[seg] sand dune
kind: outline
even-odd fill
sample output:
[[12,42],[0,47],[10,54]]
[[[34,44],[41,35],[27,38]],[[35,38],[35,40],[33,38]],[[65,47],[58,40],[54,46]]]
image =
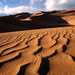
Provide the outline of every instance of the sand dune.
[[[75,27],[63,27],[61,28],[50,28],[46,29],[30,30],[22,31],[12,32],[4,33],[0,33],[0,39],[1,37],[0,42],[1,40],[0,49],[0,75],[22,75],[20,74],[25,75],[74,75],[75,73],[75,58],[74,43],[75,37],[74,39],[75,35]],[[15,39],[12,38],[13,34],[15,38]],[[6,39],[8,39],[8,41],[3,41]],[[9,38],[8,36],[10,36],[10,40]],[[4,37],[6,38],[1,38]]]
[[[38,12],[33,14],[25,13],[17,14],[9,16],[4,17],[0,17],[0,53],[0,75],[75,75],[75,25],[74,19],[75,21],[75,15],[74,13],[75,9],[71,9],[69,10],[58,11],[46,12]],[[44,28],[45,29],[40,29],[42,28]],[[33,28],[35,30],[32,30]],[[37,29],[38,27],[39,29]],[[29,30],[30,28],[31,30]],[[47,28],[48,27],[50,28]]]
[[65,26],[70,26],[75,25],[75,21],[74,23],[75,17],[75,9],[69,9],[71,10],[57,11],[43,12],[43,11],[32,14],[28,13],[21,13],[13,15],[2,17],[0,17],[0,21],[5,23],[10,24],[21,27],[28,29],[32,29],[45,28],[57,27],[58,25],[58,27]]
[[75,14],[71,16],[62,17],[63,19],[67,21],[70,25],[75,25],[75,21],[74,23],[75,19]]

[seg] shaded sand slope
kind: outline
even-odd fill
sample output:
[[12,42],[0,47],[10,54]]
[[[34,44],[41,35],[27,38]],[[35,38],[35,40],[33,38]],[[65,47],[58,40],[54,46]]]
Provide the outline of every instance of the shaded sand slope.
[[71,10],[58,11],[44,12],[40,11],[42,12],[33,13],[35,14],[25,13],[21,13],[13,15],[2,17],[0,17],[0,22],[2,22],[14,25],[26,28],[30,29],[34,29],[37,28],[35,29],[40,28],[48,28],[49,26],[49,28],[53,27],[57,27],[58,25],[58,27],[65,26],[75,25],[75,21],[74,23],[75,17],[75,9],[69,9]]
[[0,75],[75,75],[75,45],[74,47],[75,43],[75,26],[71,27],[64,27],[43,29],[31,30],[22,31],[10,32],[4,33],[0,33]]
[[0,33],[4,32],[8,32],[15,31],[28,30],[25,28],[13,25],[6,23],[0,22]]

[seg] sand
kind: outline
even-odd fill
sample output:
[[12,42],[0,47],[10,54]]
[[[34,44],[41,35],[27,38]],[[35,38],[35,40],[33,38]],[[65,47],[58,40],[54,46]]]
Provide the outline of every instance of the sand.
[[[69,10],[59,11],[55,11],[45,12],[41,11],[33,14],[27,13],[21,13],[13,15],[8,16],[0,17],[0,22],[2,23],[6,23],[10,25],[13,25],[21,27],[21,29],[25,28],[26,29],[38,29],[45,28],[60,27],[67,26],[71,26],[75,25],[75,21],[74,23],[75,17],[75,9],[71,9]],[[13,32],[13,29],[12,30]]]
[[[67,10],[54,13],[53,11],[51,16],[50,14],[51,17],[49,17],[54,19],[54,17],[52,17],[52,15],[56,15],[56,14],[60,16],[61,14],[61,19],[62,17],[65,21],[64,23],[60,22],[59,24],[58,21],[54,20],[54,22],[58,22],[57,23],[56,25],[61,25],[58,27],[43,28],[44,26],[42,28],[44,29],[31,29],[31,26],[28,30],[22,29],[23,27],[19,27],[16,25],[14,25],[14,26],[9,23],[4,22],[6,21],[0,23],[0,25],[4,25],[4,26],[9,24],[10,25],[6,28],[3,28],[9,31],[5,31],[5,32],[1,30],[0,37],[0,75],[75,75],[75,28],[74,23],[75,25],[74,18],[75,20],[74,16],[75,16],[72,12],[70,13],[69,12],[67,16],[62,16],[62,12],[63,13],[74,10],[75,9],[70,9],[72,10]],[[49,23],[50,24],[52,22],[49,22],[45,19],[41,18],[38,20],[36,19],[39,19],[32,16],[39,16],[44,15],[42,14],[46,12],[38,12],[39,13],[32,14],[32,15],[28,13],[27,17],[29,21],[27,22],[35,20],[35,22],[41,21],[46,25],[44,22],[44,21]],[[20,20],[27,21],[27,19],[23,18],[25,19],[18,19]],[[19,17],[21,18],[20,14],[14,16]],[[71,13],[74,15],[70,16],[72,15],[68,15],[71,14]],[[50,12],[46,13],[49,14],[47,13],[52,13]],[[12,26],[13,28],[9,27]],[[67,19],[67,20],[64,19],[68,18]],[[67,23],[67,24],[65,23],[66,21]],[[47,16],[46,14],[45,17]],[[61,20],[60,20],[59,21],[63,21]],[[63,15],[65,15],[64,13]],[[68,23],[68,27],[67,25]],[[60,26],[62,25],[62,27]],[[16,26],[16,30],[15,27]],[[21,28],[22,30],[20,30]],[[23,15],[24,17],[24,14]],[[32,17],[32,20],[31,18]]]

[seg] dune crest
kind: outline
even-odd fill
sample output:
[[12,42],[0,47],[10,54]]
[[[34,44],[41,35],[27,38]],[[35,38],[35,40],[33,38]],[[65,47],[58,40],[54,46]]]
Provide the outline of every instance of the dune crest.
[[35,13],[32,14],[28,13],[21,13],[8,16],[0,17],[1,27],[1,29],[3,25],[6,26],[2,23],[5,23],[6,25],[6,23],[10,25],[13,25],[18,26],[15,30],[19,27],[24,27],[20,29],[24,30],[23,29],[23,28],[28,29],[32,29],[45,28],[60,27],[71,26],[75,25],[75,21],[74,23],[75,17],[75,9],[71,9],[69,10],[58,11],[54,11],[46,12],[42,11]]

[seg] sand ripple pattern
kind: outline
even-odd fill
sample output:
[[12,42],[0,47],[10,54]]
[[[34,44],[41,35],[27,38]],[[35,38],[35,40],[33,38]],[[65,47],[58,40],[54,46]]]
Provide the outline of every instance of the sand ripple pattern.
[[15,32],[3,33],[0,34],[0,75],[75,75],[75,27],[65,27],[61,28],[55,28],[43,29],[22,31]]

